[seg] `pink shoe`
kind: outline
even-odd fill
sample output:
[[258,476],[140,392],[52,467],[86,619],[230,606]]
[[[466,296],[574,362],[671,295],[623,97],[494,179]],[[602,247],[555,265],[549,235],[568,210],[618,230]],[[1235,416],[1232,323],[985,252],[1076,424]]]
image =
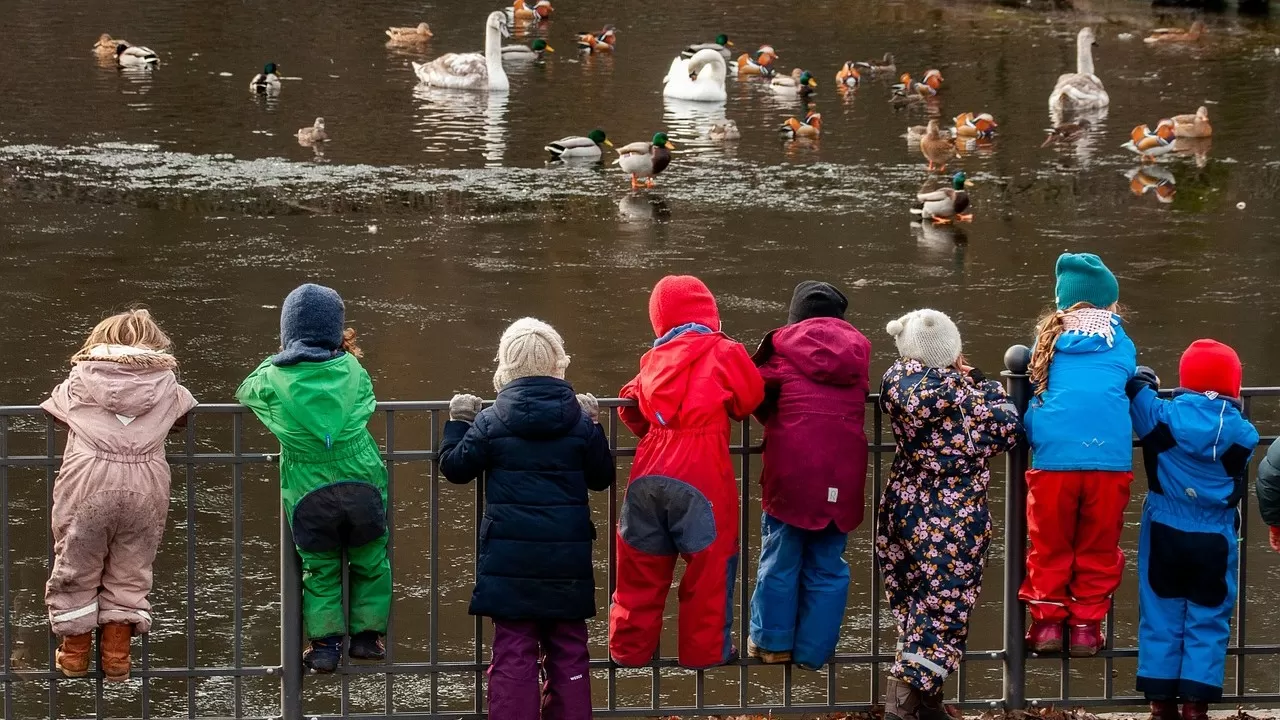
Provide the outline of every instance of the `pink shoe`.
[[1088,658],[1096,656],[1105,646],[1105,642],[1100,623],[1095,622],[1071,626],[1069,648],[1070,656],[1074,658]]
[[1062,623],[1055,623],[1044,621],[1034,621],[1026,636],[1027,651],[1032,653],[1039,654],[1050,654],[1062,652],[1064,639],[1063,627]]

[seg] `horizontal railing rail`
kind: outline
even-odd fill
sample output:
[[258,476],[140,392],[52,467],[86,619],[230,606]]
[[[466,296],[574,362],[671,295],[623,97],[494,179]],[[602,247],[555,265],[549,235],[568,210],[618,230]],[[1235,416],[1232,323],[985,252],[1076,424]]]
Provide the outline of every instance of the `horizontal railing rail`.
[[[36,406],[0,406],[0,590],[3,596],[3,717],[225,717],[458,719],[483,718],[488,633],[483,620],[465,615],[484,500],[483,482],[464,489],[444,483],[435,461],[449,402],[379,402],[373,424],[389,471],[389,545],[396,585],[384,662],[344,665],[332,677],[303,674],[300,565],[280,509],[274,441],[244,407],[233,404],[200,405],[168,449],[174,472],[171,523],[156,564],[155,630],[136,647],[134,682],[115,687],[95,673],[84,679],[66,680],[53,667],[55,640],[48,631],[42,592],[54,551],[49,531],[54,482],[61,459],[61,430]],[[877,704],[885,670],[894,662],[894,629],[884,605],[872,543],[874,515],[895,444],[874,396],[867,406],[869,519],[852,537],[849,554],[856,572],[842,642],[833,660],[819,673],[764,666],[750,659],[707,671],[685,671],[665,652],[645,669],[621,669],[607,659],[604,612],[615,583],[616,525],[627,461],[636,451],[617,415],[622,400],[602,400],[602,421],[620,462],[619,481],[592,506],[601,531],[596,553],[602,614],[590,624],[596,715],[606,719],[672,714],[865,711]],[[1027,657],[1023,640],[1024,609],[1017,599],[1026,548],[1024,447],[1006,456],[1003,499],[992,493],[993,518],[1002,525],[1003,542],[994,542],[986,577],[989,591],[973,620],[975,636],[947,695],[961,707],[1018,709],[1033,705],[1121,706],[1142,702],[1131,690],[1135,655],[1132,606],[1112,613],[1108,623],[1109,651],[1091,661]],[[1249,551],[1249,504],[1244,499],[1238,611],[1230,653],[1227,703],[1279,704],[1280,617],[1264,603],[1250,603]],[[761,448],[750,421],[736,426],[730,449],[739,466],[741,482],[741,539],[735,610],[736,641],[744,648],[748,632],[749,601],[759,537],[757,496],[752,494]],[[1012,397],[1024,408],[1031,393],[1024,374],[1005,373]],[[1280,388],[1248,388],[1243,395],[1247,414],[1256,399],[1280,397]],[[1255,623],[1270,641],[1248,644]],[[1278,589],[1274,580],[1264,587],[1270,598]]]

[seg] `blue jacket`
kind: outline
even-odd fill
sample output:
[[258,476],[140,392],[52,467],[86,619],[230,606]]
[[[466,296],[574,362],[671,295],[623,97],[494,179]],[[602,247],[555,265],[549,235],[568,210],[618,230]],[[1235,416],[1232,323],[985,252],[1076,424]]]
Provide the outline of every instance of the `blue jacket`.
[[1118,317],[1113,317],[1113,336],[1110,342],[1102,336],[1068,332],[1058,338],[1049,372],[1048,390],[1031,401],[1023,419],[1027,436],[1032,448],[1032,469],[1055,471],[1132,471],[1133,435],[1126,385],[1136,371],[1136,348],[1125,332]]
[[495,404],[479,413],[473,425],[456,420],[446,423],[439,456],[439,469],[450,482],[464,484],[486,473],[484,514],[481,521],[476,584],[469,608],[470,614],[510,620],[582,620],[596,615],[592,546],[596,535],[588,503],[588,490],[606,490],[614,481],[615,464],[603,430],[583,413],[568,382],[550,377],[530,377],[514,380],[500,391]]
[[1238,401],[1211,393],[1205,394],[1179,389],[1171,400],[1164,400],[1140,377],[1129,385],[1133,426],[1141,441],[1149,487],[1148,506],[1165,516],[1166,525],[1181,519],[1200,525],[1227,524],[1228,529],[1234,530],[1235,511],[1247,488],[1247,470],[1251,456],[1259,440],[1258,431],[1242,415]]

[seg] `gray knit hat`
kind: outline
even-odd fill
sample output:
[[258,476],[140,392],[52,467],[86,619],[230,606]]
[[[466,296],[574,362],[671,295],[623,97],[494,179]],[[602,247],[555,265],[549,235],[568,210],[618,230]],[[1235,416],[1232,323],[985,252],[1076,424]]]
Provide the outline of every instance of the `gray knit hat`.
[[306,283],[293,290],[286,298],[281,308],[280,333],[281,352],[272,357],[272,364],[279,366],[295,365],[300,362],[321,362],[329,360],[341,354],[344,328],[344,303],[336,290],[316,284]]
[[928,367],[941,368],[953,366],[960,356],[962,349],[961,336],[955,323],[945,314],[931,309],[916,310],[888,323],[886,330],[894,339],[899,353],[903,358],[917,360]]
[[563,379],[571,358],[565,352],[562,338],[552,326],[534,318],[527,317],[518,320],[508,327],[501,337],[496,361],[498,366],[494,376],[494,387],[497,392],[513,380],[524,377],[547,376]]

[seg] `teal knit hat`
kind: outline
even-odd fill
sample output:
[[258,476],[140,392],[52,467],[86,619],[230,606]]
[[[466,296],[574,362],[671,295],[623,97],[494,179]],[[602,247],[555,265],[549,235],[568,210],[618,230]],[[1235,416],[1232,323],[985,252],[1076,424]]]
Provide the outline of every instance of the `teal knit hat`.
[[1117,279],[1097,255],[1088,253],[1064,253],[1058,258],[1055,269],[1056,279],[1056,303],[1059,310],[1065,310],[1078,303],[1085,302],[1099,308],[1108,308],[1119,300],[1119,288]]

